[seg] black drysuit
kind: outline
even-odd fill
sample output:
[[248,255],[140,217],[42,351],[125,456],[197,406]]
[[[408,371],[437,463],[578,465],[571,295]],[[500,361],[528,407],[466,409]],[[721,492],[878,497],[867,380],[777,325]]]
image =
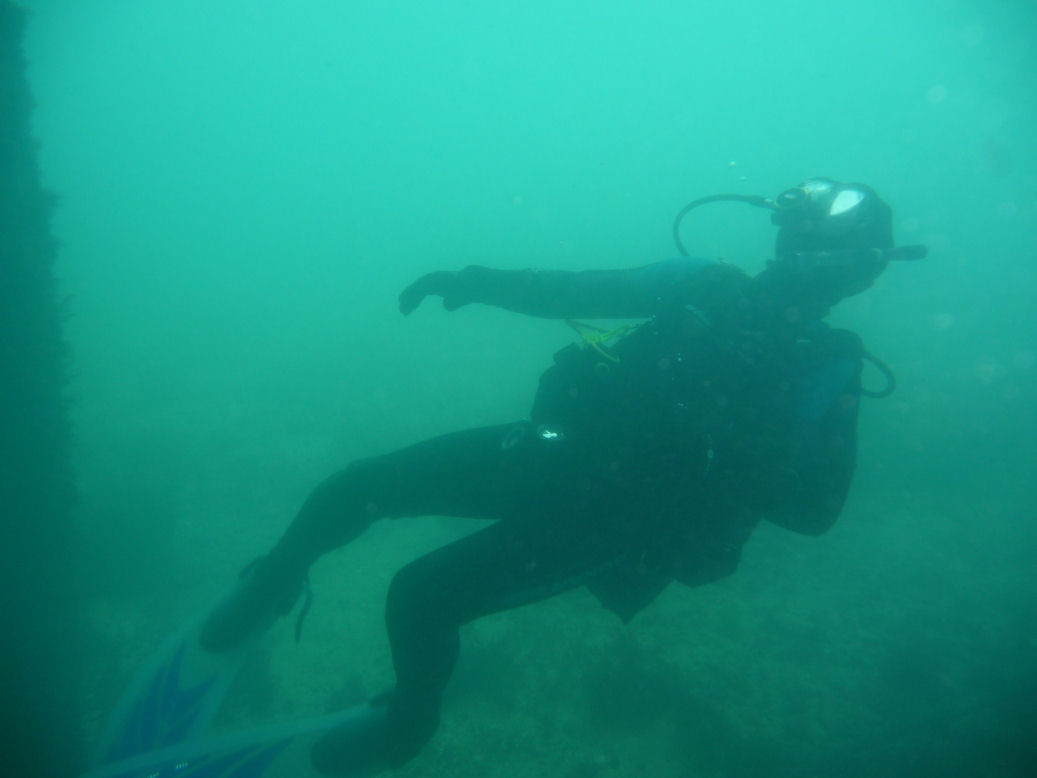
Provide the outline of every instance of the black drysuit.
[[395,574],[387,599],[386,619],[398,681],[388,712],[396,764],[412,756],[435,730],[441,696],[458,653],[458,627],[479,617],[585,584],[622,619],[629,619],[674,579],[694,586],[733,573],[745,540],[762,517],[809,535],[824,531],[835,519],[845,499],[854,466],[861,351],[858,337],[814,321],[765,329],[753,314],[750,279],[732,266],[682,258],[625,271],[498,271],[474,266],[457,273],[467,302],[480,302],[531,315],[558,318],[647,318],[619,341],[602,349],[576,343],[555,354],[555,364],[544,372],[529,420],[452,433],[382,456],[357,461],[324,482],[312,494],[268,560],[300,575],[318,556],[358,536],[375,518],[441,514],[498,521],[414,561]]

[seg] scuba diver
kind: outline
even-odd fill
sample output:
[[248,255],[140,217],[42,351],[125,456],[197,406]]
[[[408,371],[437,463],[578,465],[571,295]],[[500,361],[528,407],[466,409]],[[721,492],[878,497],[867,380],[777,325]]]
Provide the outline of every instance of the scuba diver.
[[[310,755],[321,773],[345,775],[400,766],[416,755],[438,727],[441,699],[458,655],[460,625],[583,585],[626,622],[674,581],[697,586],[734,573],[745,542],[761,519],[812,536],[831,527],[846,500],[855,465],[862,360],[869,358],[856,334],[828,327],[822,320],[838,301],[868,289],[891,260],[924,257],[924,246],[894,248],[891,210],[869,186],[814,177],[774,198],[718,195],[693,202],[679,214],[673,229],[682,257],[631,269],[580,271],[497,270],[476,265],[424,275],[400,293],[399,310],[408,315],[427,297],[440,297],[447,311],[477,302],[532,316],[569,320],[583,338],[558,352],[541,378],[528,420],[446,434],[388,454],[354,462],[316,487],[275,547],[244,570],[233,592],[207,619],[199,642],[208,652],[228,652],[290,611],[305,587],[308,568],[322,555],[358,537],[375,519],[435,515],[486,519],[493,524],[412,561],[396,573],[388,590],[385,617],[396,676],[394,689],[368,702],[363,718],[321,736]],[[754,277],[724,262],[688,258],[679,237],[680,221],[690,210],[716,200],[737,200],[768,209],[778,229],[773,259]],[[575,319],[642,319],[640,323],[607,333]]]

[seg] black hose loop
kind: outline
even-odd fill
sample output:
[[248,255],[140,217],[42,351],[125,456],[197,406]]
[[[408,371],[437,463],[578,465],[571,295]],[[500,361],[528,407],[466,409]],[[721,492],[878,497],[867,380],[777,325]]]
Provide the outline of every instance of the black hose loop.
[[869,390],[862,387],[860,392],[865,396],[872,398],[883,398],[892,394],[896,388],[896,380],[891,368],[879,359],[867,351],[863,351],[862,354],[863,359],[873,364],[885,377],[887,382],[885,387],[879,390]]
[[765,197],[757,195],[744,195],[727,193],[707,196],[693,201],[684,206],[676,215],[673,226],[673,237],[678,250],[682,256],[690,256],[680,237],[680,225],[685,216],[692,210],[702,205],[713,202],[723,201],[744,202],[759,207],[763,207],[773,210],[774,206],[772,201]]

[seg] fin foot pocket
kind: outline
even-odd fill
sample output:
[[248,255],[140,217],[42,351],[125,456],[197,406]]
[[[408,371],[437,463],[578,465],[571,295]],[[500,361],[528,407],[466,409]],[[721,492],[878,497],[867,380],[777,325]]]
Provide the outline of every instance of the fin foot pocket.
[[289,613],[302,592],[305,578],[296,576],[287,576],[273,569],[265,557],[261,557],[245,568],[233,590],[215,606],[204,622],[199,638],[199,643],[204,650],[214,653],[224,653],[234,650],[247,639],[266,630],[278,619]]

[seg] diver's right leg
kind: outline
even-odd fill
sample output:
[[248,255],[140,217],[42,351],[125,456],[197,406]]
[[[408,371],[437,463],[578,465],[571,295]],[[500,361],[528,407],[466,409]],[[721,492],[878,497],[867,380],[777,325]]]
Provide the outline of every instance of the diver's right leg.
[[295,519],[271,551],[246,569],[234,591],[214,611],[204,625],[200,640],[202,647],[214,652],[229,651],[291,610],[298,597],[310,565],[322,555],[358,537],[376,518],[424,515],[446,515],[497,520],[507,514],[515,497],[508,464],[510,453],[506,441],[517,425],[503,425],[462,431],[430,439],[383,456],[359,460],[323,481],[307,498]]

